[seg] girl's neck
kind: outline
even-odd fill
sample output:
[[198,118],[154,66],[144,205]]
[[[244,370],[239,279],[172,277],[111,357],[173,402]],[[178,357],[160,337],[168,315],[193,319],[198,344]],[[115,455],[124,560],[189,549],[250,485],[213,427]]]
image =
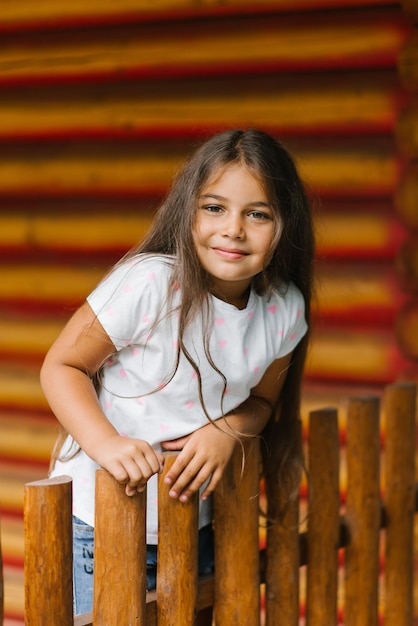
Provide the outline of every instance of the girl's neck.
[[251,285],[249,285],[247,289],[243,292],[237,293],[235,295],[232,289],[230,293],[226,294],[223,290],[221,291],[215,287],[211,289],[212,295],[216,297],[216,298],[234,306],[238,309],[241,310],[245,309],[247,306],[249,298],[251,291]]

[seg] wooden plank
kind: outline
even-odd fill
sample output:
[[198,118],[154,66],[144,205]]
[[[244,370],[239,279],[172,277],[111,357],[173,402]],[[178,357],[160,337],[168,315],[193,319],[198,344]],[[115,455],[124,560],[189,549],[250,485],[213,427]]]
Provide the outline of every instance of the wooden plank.
[[[265,489],[267,500],[267,559],[265,579],[266,585],[265,602],[266,626],[295,626],[299,625],[300,603],[300,582],[299,569],[300,557],[299,526],[300,522],[299,515],[299,498],[294,494],[289,493],[289,487],[286,480],[279,480],[274,476],[268,476],[265,481]],[[289,470],[292,479],[300,478],[294,475],[294,469],[286,467],[284,471]]]
[[0,459],[0,491],[1,495],[0,504],[1,510],[7,513],[15,515],[21,515],[23,511],[24,495],[24,484],[30,481],[43,480],[47,474],[47,468],[36,465],[30,465],[28,462],[19,464],[14,462],[7,462]]
[[[47,623],[59,622],[63,626],[73,626],[72,546],[72,480],[68,477],[59,477],[52,480],[26,484],[25,489],[25,525],[24,529],[25,547],[25,624],[34,626],[38,625],[40,616]],[[44,514],[48,509],[48,515]]]
[[347,450],[348,478],[346,508],[346,516],[349,530],[350,542],[346,550],[345,567],[345,626],[378,626],[379,535],[381,512],[380,497],[380,447],[379,424],[379,400],[375,398],[351,398],[349,402],[347,430]]
[[415,453],[416,431],[416,385],[390,385],[385,389],[384,404],[386,431],[386,440],[384,460],[385,470],[385,502],[388,525],[386,533],[385,566],[385,626],[408,626],[413,623],[413,574],[414,570],[413,533],[415,506]]
[[323,262],[318,266],[315,277],[315,284],[317,291],[315,303],[315,310],[320,318],[343,323],[351,322],[350,325],[355,325],[355,320],[357,315],[357,324],[364,323],[367,319],[375,324],[381,323],[391,324],[406,299],[397,282],[397,277],[394,270],[390,264],[358,263],[333,264],[332,262]]
[[135,213],[129,213],[125,214],[115,207],[114,215],[98,214],[91,211],[87,214],[60,214],[50,215],[36,212],[32,214],[15,212],[0,215],[0,247],[9,251],[15,248],[19,250],[26,249],[38,252],[45,251],[74,251],[97,252],[115,250],[126,251],[143,237],[151,224],[155,211],[138,208]]
[[[253,0],[224,0],[221,6],[214,5],[213,0],[201,0],[198,7],[193,0],[156,0],[151,3],[147,0],[120,0],[117,5],[111,0],[92,0],[88,3],[77,0],[62,0],[59,4],[46,0],[38,2],[31,0],[20,0],[8,3],[2,8],[2,28],[41,27],[45,28],[50,25],[88,21],[94,23],[112,20],[119,22],[134,20],[177,18],[189,15],[204,15],[216,13],[240,13],[247,10],[253,12],[254,8]],[[261,0],[257,5],[257,12],[268,11],[301,11],[328,8],[334,8],[392,5],[394,0]]]
[[258,531],[259,505],[259,441],[256,437],[242,446],[237,445],[231,461],[226,468],[214,494],[215,546],[215,595],[214,618],[215,622],[224,626],[233,626],[237,624],[244,626],[258,626],[260,622],[260,593]]
[[120,484],[106,470],[97,470],[96,475],[95,520],[94,542],[94,574],[93,623],[98,624],[117,624],[122,616],[127,624],[142,624],[145,617],[146,572],[146,490],[129,498],[125,492],[125,486]]
[[404,242],[407,234],[406,230],[392,209],[381,203],[370,207],[370,203],[353,202],[325,205],[322,209],[315,222],[316,250],[318,258],[325,259],[349,259],[353,261],[380,259],[393,260],[397,255],[401,246]]
[[300,15],[254,16],[229,20],[183,22],[180,29],[178,23],[150,24],[109,31],[79,31],[76,38],[71,31],[43,33],[38,39],[34,35],[21,41],[15,36],[3,42],[0,52],[0,81],[12,82],[64,80],[84,77],[90,80],[108,77],[159,76],[217,74],[234,71],[246,72],[276,69],[288,70],[322,68],[374,67],[378,66],[395,67],[397,56],[407,33],[398,8],[375,11],[347,12],[342,19],[319,12],[303,19]]
[[5,564],[4,569],[4,626],[24,626],[24,593],[23,572],[22,568],[12,567]]
[[308,454],[309,462],[309,502],[307,547],[308,557],[306,605],[306,626],[320,626],[337,623],[338,553],[337,548],[340,530],[339,449],[338,415],[336,409],[324,409],[310,413]]
[[52,449],[58,433],[58,423],[52,416],[49,418],[26,412],[19,412],[15,411],[7,413],[3,411],[0,414],[0,458],[32,463],[36,462],[43,463],[46,468],[47,466]]
[[0,138],[14,140],[27,138],[110,137],[121,138],[184,135],[207,133],[210,128],[252,126],[273,130],[280,135],[335,132],[391,132],[395,123],[398,108],[399,88],[394,72],[381,73],[365,71],[364,75],[355,74],[337,75],[330,81],[328,74],[312,76],[283,76],[279,82],[276,76],[247,76],[244,81],[240,76],[226,79],[211,77],[205,80],[152,82],[141,81],[141,85],[121,85],[110,88],[85,85],[70,89],[35,88],[28,93],[11,92],[0,99]]
[[[66,266],[57,267],[40,265],[26,265],[16,266],[2,266],[2,279],[0,289],[0,299],[9,299],[43,301],[59,301],[63,303],[80,303],[88,295],[105,274],[106,268]],[[20,343],[19,338],[15,338],[15,345],[17,349]],[[23,286],[26,279],[26,285],[22,292],[18,285]],[[39,340],[43,341],[42,334]],[[72,310],[67,310],[69,315]],[[35,337],[32,341],[38,341]]]
[[23,568],[24,547],[23,536],[23,517],[10,516],[2,512],[0,528],[0,533],[3,555],[3,565],[6,565],[18,568]]
[[170,626],[174,624],[193,624],[197,605],[198,567],[198,534],[199,512],[199,492],[195,493],[185,504],[168,496],[169,487],[163,482],[165,477],[177,458],[178,453],[166,453],[163,472],[158,476],[158,549],[157,580],[157,620],[159,626]]
[[317,327],[313,336],[305,370],[306,377],[310,380],[322,381],[347,382],[369,384],[389,384],[403,371],[407,371],[411,363],[402,354],[394,339],[392,329],[382,330],[374,328],[352,329],[342,327],[338,328],[321,329]]
[[0,405],[2,408],[7,407],[12,407],[21,409],[40,410],[45,411],[49,409],[40,386],[39,377],[39,365],[34,366],[28,363],[22,364],[18,366],[0,364]]
[[[171,183],[174,175],[184,160],[186,150],[170,145],[111,145],[75,145],[63,146],[40,146],[17,154],[17,150],[0,150],[0,195],[24,198],[28,196],[55,197],[92,197],[139,196],[152,193],[163,193]],[[295,145],[290,147],[296,156],[301,176],[315,193],[349,198],[357,196],[387,197],[393,194],[399,180],[400,164],[389,142],[377,141],[366,145],[325,145],[317,146]]]

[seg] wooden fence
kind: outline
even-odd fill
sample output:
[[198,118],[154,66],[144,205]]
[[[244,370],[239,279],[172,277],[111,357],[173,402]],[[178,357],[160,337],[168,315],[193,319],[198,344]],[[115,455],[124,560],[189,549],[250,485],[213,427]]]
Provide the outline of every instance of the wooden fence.
[[[379,397],[353,398],[348,401],[346,435],[347,485],[342,489],[340,476],[338,412],[332,408],[314,411],[310,415],[308,442],[308,502],[307,531],[300,532],[298,501],[288,508],[282,523],[268,525],[265,549],[259,551],[259,445],[254,440],[247,450],[245,467],[242,475],[241,452],[237,451],[215,493],[215,576],[197,577],[197,534],[198,502],[196,497],[186,504],[181,504],[162,493],[159,499],[159,553],[156,591],[146,593],[145,560],[145,493],[127,499],[122,487],[102,469],[97,472],[95,539],[94,606],[92,614],[73,617],[72,598],[71,479],[64,477],[30,483],[25,486],[25,604],[27,625],[77,626],[126,624],[176,626],[208,623],[195,618],[196,613],[213,606],[215,624],[222,626],[297,626],[300,614],[299,567],[307,562],[306,605],[306,624],[310,626],[337,625],[338,570],[344,548],[344,625],[349,626],[377,626],[382,602],[386,626],[411,626],[413,622],[413,530],[417,501],[415,478],[415,441],[416,385],[398,384],[386,387],[381,410]],[[281,484],[268,484],[270,516],[280,508],[285,498]],[[382,577],[381,540],[383,528],[385,533],[384,576],[384,598],[379,597],[379,581]],[[260,611],[260,582],[265,582],[264,610]],[[165,473],[173,461],[173,455],[167,455]]]

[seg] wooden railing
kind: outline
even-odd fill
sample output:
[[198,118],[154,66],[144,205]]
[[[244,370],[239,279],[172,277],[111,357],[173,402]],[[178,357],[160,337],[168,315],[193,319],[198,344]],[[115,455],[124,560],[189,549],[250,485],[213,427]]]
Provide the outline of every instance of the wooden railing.
[[[413,622],[413,526],[417,503],[415,479],[415,437],[416,385],[398,384],[386,388],[381,411],[378,397],[356,398],[348,400],[345,453],[347,468],[347,485],[343,490],[340,479],[338,411],[331,408],[310,413],[308,444],[308,498],[307,531],[300,532],[299,503],[296,499],[287,509],[281,524],[271,523],[267,528],[266,548],[259,552],[259,445],[255,439],[247,448],[243,470],[241,450],[237,450],[214,496],[215,554],[215,574],[198,579],[197,573],[198,501],[196,496],[186,505],[170,499],[162,488],[159,500],[159,533],[157,590],[146,593],[145,560],[145,493],[127,498],[123,488],[104,469],[97,472],[93,613],[73,617],[72,586],[71,479],[64,477],[30,483],[25,486],[25,604],[27,625],[74,626],[133,624],[166,626],[194,624],[197,613],[213,605],[215,623],[219,626],[258,626],[297,626],[300,614],[299,567],[307,563],[306,622],[309,626],[337,624],[339,550],[343,548],[345,580],[344,625],[349,626],[378,626],[379,604],[384,610],[385,626],[410,626]],[[286,498],[280,483],[268,484],[268,516],[280,509]],[[384,579],[384,598],[379,597],[382,528],[385,532]],[[260,582],[266,582],[263,618],[260,617]],[[169,469],[174,457],[168,453],[164,473]],[[384,455],[380,448],[384,438]]]

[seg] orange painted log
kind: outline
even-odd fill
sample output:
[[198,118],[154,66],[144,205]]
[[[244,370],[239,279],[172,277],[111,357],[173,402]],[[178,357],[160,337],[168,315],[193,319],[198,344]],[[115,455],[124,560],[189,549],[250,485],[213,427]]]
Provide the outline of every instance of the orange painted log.
[[344,381],[358,384],[362,381],[370,384],[379,383],[391,383],[397,375],[407,367],[408,361],[403,355],[393,335],[393,329],[357,329],[346,326],[344,330],[331,328],[327,329],[315,329],[305,371],[308,378],[313,380],[332,381]]
[[333,409],[325,409],[310,413],[309,432],[309,475],[308,484],[309,502],[308,525],[308,558],[307,579],[306,622],[307,626],[321,626],[337,623],[338,544],[340,524],[339,520],[340,506],[339,483],[339,436],[337,411]]
[[235,20],[216,20],[183,21],[180,28],[178,21],[155,24],[129,25],[122,29],[104,29],[78,30],[76,38],[72,29],[56,32],[44,32],[41,37],[28,38],[24,30],[22,38],[16,37],[5,39],[0,50],[0,80],[14,80],[27,81],[83,78],[110,78],[116,76],[173,76],[181,74],[200,76],[209,73],[245,69],[247,74],[263,68],[288,70],[292,69],[368,67],[380,64],[395,66],[397,54],[405,38],[405,28],[399,8],[381,8],[378,12],[362,8],[361,12],[351,11],[346,13],[343,20],[339,14],[326,18],[322,11],[304,17],[299,14],[242,16],[235,16]]
[[112,88],[81,85],[57,92],[56,88],[35,86],[33,91],[25,90],[24,94],[15,93],[6,101],[0,100],[0,137],[8,140],[31,138],[60,139],[131,139],[135,137],[139,140],[208,135],[222,127],[252,126],[266,128],[280,136],[310,134],[392,131],[397,116],[399,85],[394,72],[382,74],[371,71],[362,74],[353,72],[329,79],[329,73],[299,76],[283,74],[279,83],[269,75],[223,77],[197,80],[184,79],[149,82],[142,81],[135,85],[112,84]]
[[197,603],[198,563],[198,529],[199,493],[195,494],[188,502],[182,503],[169,497],[168,492],[169,488],[163,481],[165,476],[175,461],[177,454],[173,453],[166,453],[163,473],[159,475],[158,519],[159,520],[158,537],[157,594],[157,621],[159,626],[170,626],[174,624],[181,626],[188,626],[194,623],[194,619]]
[[278,481],[275,477],[271,477],[266,480],[266,492],[268,507],[267,550],[266,583],[266,626],[297,626],[299,622],[299,568],[300,556],[299,533],[299,497],[289,498],[289,494],[283,481]]
[[413,622],[413,572],[414,568],[413,537],[415,506],[415,483],[416,399],[417,385],[409,384],[388,386],[385,391],[384,404],[386,431],[384,465],[385,463],[385,507],[387,518],[385,562],[385,626],[410,626]]
[[146,537],[145,533],[146,515],[146,491],[129,498],[125,493],[125,487],[121,485],[105,470],[97,470],[96,476],[94,580],[93,623],[97,626],[106,626],[120,623],[122,614],[124,624],[140,624],[145,623],[146,566]]
[[[76,199],[84,196],[92,198],[142,197],[146,195],[166,193],[175,173],[184,161],[187,146],[170,143],[147,145],[141,142],[127,145],[113,142],[110,146],[79,143],[63,150],[62,145],[50,144],[46,150],[44,143],[22,148],[11,153],[0,148],[0,194],[17,198],[38,197]],[[302,177],[314,191],[326,195],[354,197],[358,196],[379,197],[392,195],[398,183],[400,165],[392,146],[389,142],[370,143],[347,147],[340,143],[329,146],[317,144],[313,147],[305,145],[299,146],[298,155],[299,170]]]
[[[111,0],[92,0],[87,3],[82,0],[61,0],[59,4],[46,0],[36,2],[32,0],[20,0],[19,3],[10,3],[6,4],[2,13],[2,22],[1,26],[5,29],[17,30],[21,28],[36,30],[40,25],[45,28],[57,25],[61,27],[67,20],[71,26],[76,21],[91,23],[109,22],[113,20],[117,23],[121,22],[142,21],[149,19],[163,19],[167,17],[171,19],[190,14],[195,16],[213,14],[215,7],[211,0],[205,0],[198,4],[193,0],[155,0],[151,3],[147,0],[121,0],[116,4]],[[364,0],[263,0],[262,5],[256,11],[301,11],[329,8],[333,9],[351,7],[364,6]],[[254,0],[225,0],[218,8],[216,4],[216,12],[229,14],[235,10],[240,14],[247,11],[254,12]],[[390,0],[368,0],[367,6],[374,5],[391,4]],[[409,4],[413,7],[413,0],[409,0]],[[404,0],[405,5],[408,6],[408,0]]]
[[255,439],[245,444],[245,457],[243,457],[241,447],[237,446],[231,461],[228,465],[214,495],[215,530],[215,623],[221,626],[256,626],[260,624],[260,596],[258,523],[259,509],[259,440]]
[[24,564],[25,582],[25,624],[37,626],[41,623],[65,626],[73,626],[72,548],[72,482],[69,477],[63,476],[52,479],[26,483],[24,491],[24,538],[25,560]]
[[379,537],[381,512],[379,471],[380,459],[379,398],[363,398],[349,400],[347,424],[347,441],[346,450],[348,479],[347,484],[346,513],[350,539],[346,552],[345,569],[345,626],[378,626]]

